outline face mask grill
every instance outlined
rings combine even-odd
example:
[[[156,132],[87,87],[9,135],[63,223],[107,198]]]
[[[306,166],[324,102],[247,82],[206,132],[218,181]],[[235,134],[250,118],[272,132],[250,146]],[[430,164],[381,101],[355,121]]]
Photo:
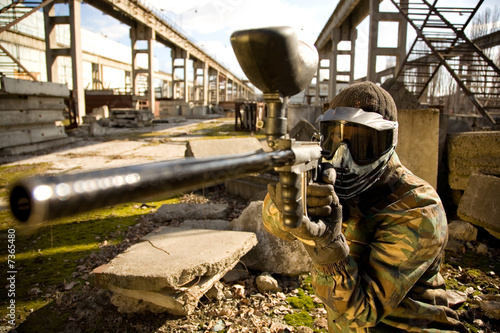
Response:
[[[378,159],[370,164],[362,165],[358,165],[353,159],[348,146],[343,142],[331,158],[326,161],[332,164],[337,174],[335,185],[335,190],[340,199],[349,199],[358,195],[376,182],[387,168],[388,162],[394,151],[394,147],[388,151]]]

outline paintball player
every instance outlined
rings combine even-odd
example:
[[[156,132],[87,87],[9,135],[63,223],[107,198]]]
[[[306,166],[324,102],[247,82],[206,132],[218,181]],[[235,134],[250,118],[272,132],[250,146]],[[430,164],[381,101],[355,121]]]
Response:
[[[414,175],[402,165],[395,151],[398,125],[396,104],[388,92],[371,82],[351,84],[331,101],[330,109],[318,118],[323,150],[330,152],[321,165],[324,184],[309,185],[307,201],[308,216],[304,216],[300,227],[288,230],[282,223],[281,214],[283,202],[280,198],[281,186],[269,186],[263,207],[263,222],[269,232],[281,238],[302,241],[313,262],[312,281],[316,293],[327,308],[329,332],[467,332],[454,311],[448,307],[444,280],[439,271],[447,237],[447,220],[438,194],[428,183]]]

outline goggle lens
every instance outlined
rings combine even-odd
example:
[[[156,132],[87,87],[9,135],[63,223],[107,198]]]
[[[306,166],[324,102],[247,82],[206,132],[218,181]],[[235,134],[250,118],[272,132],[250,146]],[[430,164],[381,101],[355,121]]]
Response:
[[[336,121],[334,122],[325,122],[320,124],[320,130],[324,137],[322,146],[324,150],[330,151],[332,156],[340,145],[342,143],[347,144],[354,160],[359,165],[364,165],[372,163],[379,158],[391,148],[393,144],[393,139],[394,133],[392,129],[380,131],[374,129],[363,125],[352,123],[345,123]]]

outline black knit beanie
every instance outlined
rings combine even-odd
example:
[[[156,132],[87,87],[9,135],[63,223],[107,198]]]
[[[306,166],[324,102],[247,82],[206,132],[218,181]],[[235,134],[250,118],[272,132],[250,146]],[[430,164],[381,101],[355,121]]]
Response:
[[[351,107],[360,108],[365,111],[378,113],[382,115],[385,120],[397,121],[397,110],[396,105],[391,95],[384,89],[369,81],[365,81],[363,82],[352,84],[345,88],[331,101],[330,106],[331,110],[337,107]]]

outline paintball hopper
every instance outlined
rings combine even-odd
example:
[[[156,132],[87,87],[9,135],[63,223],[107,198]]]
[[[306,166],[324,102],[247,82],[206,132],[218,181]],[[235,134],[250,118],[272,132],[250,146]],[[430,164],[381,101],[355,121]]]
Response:
[[[317,71],[318,55],[316,48],[298,39],[293,28],[284,26],[236,31],[231,36],[231,43],[239,64],[251,83],[264,93],[279,92],[282,97],[288,97],[296,94],[306,88]]]

